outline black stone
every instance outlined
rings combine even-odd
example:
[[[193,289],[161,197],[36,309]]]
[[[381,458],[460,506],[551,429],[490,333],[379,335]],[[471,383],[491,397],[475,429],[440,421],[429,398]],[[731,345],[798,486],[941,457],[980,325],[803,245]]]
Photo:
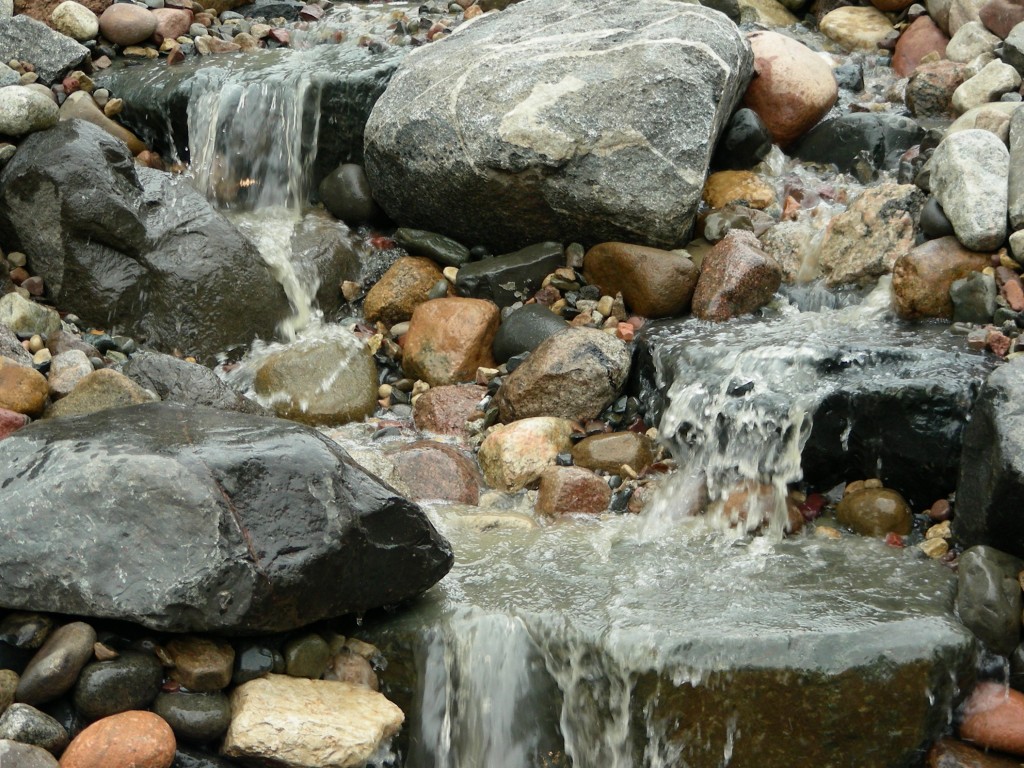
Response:
[[[838,87],[841,89],[857,93],[861,92],[864,88],[864,80],[863,67],[858,64],[846,64],[835,67],[833,71]]]
[[[836,165],[840,171],[853,172],[865,166],[875,170],[892,170],[897,167],[900,155],[913,146],[919,143],[924,134],[923,130],[912,118],[886,113],[852,113],[825,120],[810,130],[795,148],[794,156],[807,162]]]
[[[497,363],[506,363],[512,358],[525,353],[531,352],[546,339],[570,326],[563,318],[552,312],[546,306],[531,304],[514,311],[507,317],[498,330],[493,343],[493,353]]]
[[[227,730],[231,720],[231,707],[228,697],[221,692],[211,693],[195,693],[176,692],[172,693],[159,693],[153,705],[153,711],[169,724],[177,737],[188,742],[203,744],[218,738]]]
[[[0,516],[7,535],[0,542],[0,606],[123,619],[162,631],[215,631],[238,634],[289,630],[320,620],[398,603],[424,591],[451,569],[452,551],[418,508],[354,463],[339,446],[311,429],[292,422],[201,408],[155,403],[75,418],[35,422],[0,442],[0,484],[5,500]]]
[[[115,659],[90,663],[84,667],[75,686],[73,698],[76,709],[86,718],[94,720],[124,711],[148,708],[158,694],[163,678],[163,667],[154,655],[142,653],[124,653]]]
[[[70,120],[26,138],[0,175],[0,240],[29,254],[29,270],[44,279],[53,303],[103,328],[114,325],[162,350],[178,349],[209,357],[234,345],[247,345],[256,336],[271,338],[278,322],[289,314],[287,298],[252,244],[189,185],[180,183],[169,174],[136,165],[126,146],[89,122]],[[46,218],[47,226],[39,226],[41,216]]]
[[[362,165],[347,163],[341,165],[322,180],[318,189],[319,196],[324,205],[335,217],[352,225],[371,222],[379,218],[382,213],[373,198]]]
[[[233,685],[240,685],[263,676],[273,671],[275,664],[274,649],[260,643],[247,643],[237,648],[236,652],[232,680]]]
[[[193,406],[206,406],[223,410],[266,415],[266,410],[261,406],[235,392],[210,369],[197,363],[191,363],[171,355],[147,351],[136,354],[119,367],[120,372],[141,386],[154,392],[164,401]]]
[[[990,546],[980,545],[968,548],[958,558],[958,577],[957,612],[964,625],[990,649],[1001,656],[1010,656],[1020,643],[1022,598],[1018,575],[1024,568],[1024,561]]]
[[[965,545],[988,544],[1015,556],[1024,558],[1024,517],[1021,513],[1021,505],[1024,498],[1024,359],[1015,359],[1001,366],[988,379],[972,410],[965,431],[953,532]]]
[[[450,266],[459,267],[470,261],[471,256],[468,248],[454,239],[436,233],[407,228],[398,228],[393,235],[396,242],[404,248],[412,255],[425,256],[434,260],[443,266]]]
[[[543,279],[558,268],[564,265],[564,252],[561,244],[553,242],[544,242],[527,247],[515,252],[467,264],[460,268],[456,281],[456,290],[459,295],[489,300],[502,307],[530,298],[541,286]]]
[[[919,222],[921,230],[930,240],[955,234],[953,227],[935,196],[930,196],[921,211]]]
[[[237,768],[238,764],[204,751],[182,746],[178,746],[171,768]]]
[[[712,160],[714,166],[718,168],[739,170],[751,168],[762,160],[772,148],[772,136],[758,115],[752,109],[742,108],[735,112],[729,122]]]

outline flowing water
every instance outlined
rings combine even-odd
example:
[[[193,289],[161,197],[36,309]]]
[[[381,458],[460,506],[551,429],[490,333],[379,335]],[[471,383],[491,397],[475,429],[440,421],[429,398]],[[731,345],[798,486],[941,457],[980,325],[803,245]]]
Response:
[[[406,768],[665,768],[914,765],[923,747],[947,725],[954,699],[973,666],[973,641],[950,614],[953,577],[938,564],[869,540],[781,540],[787,492],[805,476],[805,454],[819,412],[836,393],[881,382],[926,381],[957,398],[983,370],[950,350],[960,344],[939,333],[923,334],[894,325],[888,315],[888,285],[883,281],[866,300],[846,301],[825,292],[792,291],[762,317],[713,327],[691,320],[651,331],[663,394],[659,434],[680,463],[644,515],[554,522],[534,518],[530,493],[479,508],[437,507],[429,511],[458,554],[453,572],[414,606],[393,617],[373,617],[363,630],[391,660],[383,683],[409,716],[401,748]],[[289,297],[294,314],[281,329],[284,346],[352,335],[326,323],[315,299],[321,278],[312,254],[293,248],[312,189],[327,169],[359,155],[362,117],[336,109],[339,92],[367,109],[395,67],[400,52],[374,52],[359,43],[364,34],[382,34],[405,6],[340,5],[335,19],[286,53],[272,52],[132,75],[141,90],[187,108],[187,127],[175,122],[171,110],[151,125],[189,165],[192,179],[258,246]],[[283,344],[259,345],[231,375],[233,385],[248,391],[256,366]],[[808,224],[808,240],[818,238],[832,209],[822,205],[817,221]],[[837,437],[844,451],[859,427],[851,420]],[[355,456],[376,454],[362,440],[350,445]],[[767,524],[769,537],[741,536]],[[710,518],[691,515],[706,506],[720,513]]]

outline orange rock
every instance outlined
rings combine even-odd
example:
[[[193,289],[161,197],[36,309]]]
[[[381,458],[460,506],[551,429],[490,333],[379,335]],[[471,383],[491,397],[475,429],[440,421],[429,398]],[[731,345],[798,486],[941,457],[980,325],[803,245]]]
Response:
[[[379,320],[389,327],[410,319],[416,306],[428,300],[428,294],[437,282],[444,279],[442,272],[431,259],[420,257],[404,257],[398,259],[369,291],[364,301],[364,314],[367,320],[374,322]]]
[[[1024,694],[997,683],[980,683],[973,691],[964,708],[964,717],[959,730],[960,738],[986,749],[993,749],[1017,755],[1024,755]]]
[[[413,313],[404,343],[403,368],[408,376],[426,381],[432,386],[472,381],[478,367],[496,368],[492,352],[492,344],[500,323],[500,313],[496,305],[488,301],[469,298],[444,298],[431,300],[417,306]]]
[[[689,306],[697,279],[698,270],[691,260],[680,254],[649,247],[616,242],[607,242],[593,246],[586,254],[584,261],[584,275],[589,282],[600,287],[603,293],[612,296],[621,293],[625,302],[631,310],[647,317],[668,317],[684,313]]]
[[[928,768],[1019,768],[1021,762],[997,755],[984,753],[955,740],[946,738],[936,743],[928,753]]]
[[[35,417],[41,415],[45,407],[49,391],[47,379],[33,368],[16,363],[4,357],[0,357],[0,408]]]
[[[61,768],[170,768],[175,756],[176,742],[173,732],[168,724],[156,714],[144,711],[127,711],[97,721],[77,735],[62,756],[60,762]]]
[[[893,268],[892,289],[894,310],[901,318],[910,320],[930,317],[953,319],[953,304],[948,292],[952,283],[967,276],[972,272],[981,271],[990,264],[990,255],[971,251],[963,247],[955,237],[950,236],[928,241],[898,258]]]

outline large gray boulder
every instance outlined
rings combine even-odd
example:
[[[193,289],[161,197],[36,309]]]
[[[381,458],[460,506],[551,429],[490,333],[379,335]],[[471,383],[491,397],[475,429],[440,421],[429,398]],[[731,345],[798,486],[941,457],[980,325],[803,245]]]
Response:
[[[35,423],[0,442],[0,481],[4,502],[0,510],[4,536],[0,542],[0,606],[129,620],[160,631],[246,633],[284,631],[323,619],[399,602],[425,591],[452,567],[452,550],[417,507],[354,463],[336,444],[307,427],[276,419],[156,402],[84,417]]]
[[[1024,359],[1016,359],[1003,365],[989,377],[972,410],[964,434],[954,531],[964,545],[987,544],[1024,559]]]
[[[247,345],[255,337],[271,338],[279,321],[289,314],[288,300],[254,245],[184,181],[158,171],[136,166],[125,145],[89,123],[72,119],[26,139],[0,175],[0,239],[28,254],[30,272],[43,277],[53,303],[93,324],[121,329],[162,350],[178,349],[207,358],[234,345]]]
[[[752,68],[752,54],[743,36],[726,16],[703,7],[664,0],[628,4],[612,0],[525,0],[498,14],[482,16],[442,41],[417,50],[405,59],[370,115],[365,134],[365,168],[375,197],[388,214],[402,225],[436,231],[471,244],[482,243],[501,253],[541,240],[622,241],[672,247],[688,240],[715,142],[744,90]]]
[[[52,29],[43,23],[23,14],[0,19],[0,61],[6,63],[14,59],[32,63],[41,82],[47,86],[59,81],[65,74],[79,66],[89,57],[89,49],[80,43]]]

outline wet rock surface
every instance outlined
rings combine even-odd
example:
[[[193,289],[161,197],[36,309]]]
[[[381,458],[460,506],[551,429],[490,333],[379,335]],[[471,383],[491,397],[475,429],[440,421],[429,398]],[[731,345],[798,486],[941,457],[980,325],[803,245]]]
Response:
[[[154,404],[67,421],[33,425],[0,442],[6,470],[4,482],[20,543],[0,556],[6,574],[4,604],[29,607],[39,600],[64,612],[125,618],[160,629],[243,631],[280,629],[404,599],[423,591],[450,567],[451,550],[413,506],[355,466],[335,445],[302,427],[243,415]],[[148,525],[141,527],[120,493],[134,494],[133,480],[146,484]],[[41,451],[61,484],[43,483],[29,468]],[[121,481],[110,485],[91,458],[103,455],[103,466],[120,466]],[[305,541],[302,533],[313,522],[331,532],[329,538]],[[49,562],[46,572],[20,566],[29,545],[36,553],[32,562]],[[77,507],[95,523],[95,529],[68,524]],[[325,568],[339,589],[326,592],[319,585]],[[58,515],[65,522],[57,528],[36,525],[48,515]],[[160,582],[149,578],[163,563],[167,574]],[[156,535],[161,518],[169,526],[164,536]],[[111,551],[109,542],[134,542]],[[76,449],[82,444],[95,446],[91,452]],[[291,479],[309,478],[297,487]],[[66,540],[53,533],[66,530]]]
[[[366,124],[366,170],[376,199],[399,224],[441,232],[465,241],[479,237],[492,249],[518,248],[543,238],[588,241],[627,240],[659,246],[681,244],[691,228],[702,181],[679,169],[707,169],[715,142],[749,78],[752,58],[745,43],[725,17],[702,8],[665,3],[626,6],[526,0],[497,15],[482,17],[459,34],[404,61]],[[465,78],[450,80],[444,96],[434,75],[437,65],[466,72]],[[449,200],[466,197],[492,201],[492,206],[464,211],[450,207]],[[667,47],[674,55],[653,59],[642,56],[648,46]],[[684,147],[671,139],[682,131],[694,138]],[[640,72],[648,85],[643,94],[632,86]],[[536,132],[531,126],[539,113],[545,128]],[[549,25],[558,22],[559,34],[549,35]],[[574,53],[587,50],[584,60]]]

